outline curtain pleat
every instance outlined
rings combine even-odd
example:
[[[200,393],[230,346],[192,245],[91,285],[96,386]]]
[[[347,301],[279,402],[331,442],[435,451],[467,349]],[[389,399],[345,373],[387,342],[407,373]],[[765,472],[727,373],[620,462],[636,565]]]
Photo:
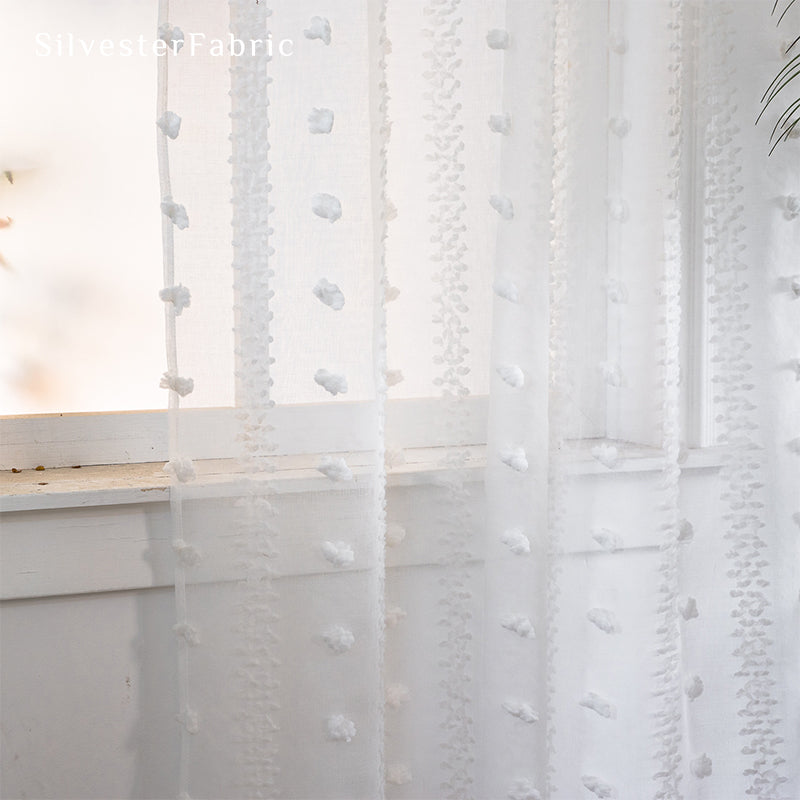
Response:
[[[481,634],[482,663],[481,684],[482,711],[479,765],[483,778],[478,797],[526,797],[547,787],[547,733],[553,729],[548,674],[551,664],[550,627],[557,604],[556,567],[548,517],[549,361],[551,202],[556,167],[552,162],[552,111],[559,98],[553,94],[554,6],[517,3],[507,5],[501,27],[494,29],[494,44],[509,42],[505,48],[492,49],[492,56],[502,64],[504,81],[495,106],[485,109],[487,117],[500,123],[484,127],[484,137],[502,142],[494,194],[508,200],[514,211],[498,220],[493,274],[492,366],[485,478],[486,496],[484,613]],[[525,31],[542,31],[530,47],[519,46]],[[486,214],[498,213],[487,203]]]

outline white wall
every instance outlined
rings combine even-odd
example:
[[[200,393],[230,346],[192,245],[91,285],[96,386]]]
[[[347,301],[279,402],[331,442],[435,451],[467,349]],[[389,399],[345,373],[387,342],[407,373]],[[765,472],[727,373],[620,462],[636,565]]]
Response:
[[[167,504],[163,501],[100,507],[9,512],[2,515],[3,592],[2,613],[2,798],[164,798],[176,795],[177,731],[175,715],[176,658],[171,628],[174,618]],[[647,641],[654,640],[650,581],[659,560],[655,539],[634,527],[635,508],[631,508],[627,550],[614,556],[625,559],[630,577],[618,585],[616,597],[627,631],[635,637],[604,661],[587,638],[584,664],[592,666],[588,673],[565,669],[558,685],[560,753],[555,762],[563,798],[568,798],[581,771],[570,755],[577,740],[587,750],[605,754],[607,767],[639,771],[646,783],[651,748],[648,736],[626,727],[626,714],[635,719],[647,697]],[[733,645],[722,534],[714,528],[719,493],[717,468],[686,469],[683,480],[684,513],[695,525],[695,539],[682,557],[686,592],[706,591],[700,618],[685,629],[684,659],[700,654],[706,664],[704,699],[692,705],[692,725],[684,732],[687,755],[706,750],[714,756],[714,777],[685,787],[687,799],[741,796],[734,765],[738,722],[729,660],[708,655],[731,652]],[[437,503],[437,488],[427,484],[391,488],[392,519],[407,526],[405,547],[390,551],[387,595],[410,613],[405,631],[389,639],[387,674],[411,685],[413,698],[406,709],[389,719],[393,742],[406,741],[417,787],[436,798],[433,744],[423,727],[428,679],[426,661],[437,648],[419,648],[419,632],[435,628],[420,590],[437,578],[428,547],[421,547],[426,516]],[[576,514],[591,495],[594,521],[619,510],[620,498],[644,497],[658,473],[645,470],[613,475],[588,474],[575,479]],[[592,590],[584,584],[588,574],[603,574],[588,560],[604,556],[585,552],[576,544],[565,558],[564,580],[574,580],[576,592],[562,591],[562,622],[566,635],[586,636],[576,627]],[[630,737],[624,748],[576,706],[575,697],[603,682],[621,709],[613,735]],[[312,578],[303,562],[293,564],[297,586]],[[775,628],[776,640],[786,633],[778,618]],[[400,787],[390,787],[389,796],[399,796]],[[481,519],[479,495],[474,517]],[[587,521],[575,518],[574,529]]]

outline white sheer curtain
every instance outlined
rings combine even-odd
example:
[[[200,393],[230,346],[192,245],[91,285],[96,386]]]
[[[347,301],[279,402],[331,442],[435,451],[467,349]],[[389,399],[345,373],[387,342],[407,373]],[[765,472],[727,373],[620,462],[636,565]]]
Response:
[[[799,279],[795,277],[797,154],[791,142],[767,160],[767,132],[753,127],[761,93],[784,57],[768,11],[755,2],[446,0],[162,0],[158,31],[178,51],[160,62],[159,110],[170,424],[177,648],[175,793],[183,797],[392,798],[789,798],[797,796],[798,444]],[[248,52],[231,60],[213,52],[213,40],[232,36]],[[235,443],[225,408],[194,425],[194,409],[231,405]]]

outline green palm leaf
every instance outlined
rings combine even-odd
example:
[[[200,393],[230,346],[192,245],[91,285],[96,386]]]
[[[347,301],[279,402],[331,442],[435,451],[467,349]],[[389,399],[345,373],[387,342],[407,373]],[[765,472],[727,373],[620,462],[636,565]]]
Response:
[[[789,62],[783,66],[761,97],[762,109],[756,121],[758,123],[773,103],[790,84],[794,87],[794,81],[800,74],[800,52],[790,58]],[[775,123],[770,134],[769,142],[771,146],[769,153],[773,153],[777,146],[795,134],[795,130],[800,122],[800,98],[793,94]],[[777,22],[778,26],[797,0],[789,0],[781,10],[782,0],[775,0],[771,12],[773,16],[780,12]],[[800,41],[800,35],[789,44],[785,51],[788,56]]]

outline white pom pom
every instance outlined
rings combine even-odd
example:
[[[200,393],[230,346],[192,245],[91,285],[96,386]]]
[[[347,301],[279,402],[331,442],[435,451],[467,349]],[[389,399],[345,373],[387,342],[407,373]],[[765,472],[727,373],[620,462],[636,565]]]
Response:
[[[403,374],[401,370],[387,370],[385,374],[387,388],[398,384],[404,380]]]
[[[619,454],[616,446],[605,444],[594,446],[590,451],[592,456],[598,461],[608,468],[612,469],[619,465]]]
[[[513,528],[504,532],[501,537],[501,541],[508,546],[511,551],[516,555],[524,555],[530,553],[530,541],[520,528]]]
[[[353,476],[344,459],[340,457],[336,458],[329,456],[324,456],[317,469],[332,481],[347,481],[351,480]]]
[[[605,361],[600,363],[599,368],[604,379],[608,385],[617,388],[621,387],[623,384],[623,377],[619,364]]]
[[[504,195],[492,195],[489,199],[490,204],[498,213],[502,219],[509,221],[513,219],[514,215],[514,211],[513,204],[510,198]]]
[[[413,779],[412,774],[407,766],[403,764],[392,764],[387,767],[386,782],[395,785],[404,785],[410,783]]]
[[[610,719],[615,718],[617,714],[616,707],[608,701],[593,692],[589,692],[579,701],[579,705],[592,710],[602,717]]]
[[[511,280],[503,276],[498,276],[494,282],[493,289],[496,295],[513,303],[518,303],[519,299],[519,295],[517,287]]]
[[[689,699],[693,700],[700,696],[704,690],[704,686],[703,682],[698,675],[694,675],[688,679],[684,687],[684,690]]]
[[[587,618],[599,629],[608,634],[620,633],[621,629],[615,615],[608,609],[595,608],[587,611]]]
[[[617,304],[624,304],[628,302],[628,296],[627,289],[623,283],[616,279],[610,279],[606,285],[606,291],[610,302]]]
[[[313,213],[322,218],[328,219],[332,223],[339,219],[342,214],[341,202],[335,197],[329,194],[323,193],[315,195],[312,200],[312,209]]]
[[[322,545],[322,554],[328,561],[338,567],[342,567],[347,566],[353,563],[355,559],[354,551],[351,545],[342,541],[333,542],[325,541]]]
[[[500,459],[506,465],[519,472],[526,472],[529,466],[524,448],[510,448],[501,452]]]
[[[400,288],[393,286],[387,286],[385,291],[384,298],[386,303],[391,302],[397,299],[400,294]]]
[[[515,633],[523,638],[532,639],[536,639],[535,629],[530,619],[522,614],[509,614],[501,619],[501,623],[502,627]],[[527,552],[529,552],[529,542]],[[526,537],[525,541],[528,541]]]
[[[630,120],[624,117],[616,117],[610,119],[608,125],[610,131],[619,138],[624,138],[630,132],[631,126]]]
[[[176,315],[180,315],[183,309],[191,306],[191,295],[189,289],[180,284],[176,286],[167,287],[159,291],[159,298],[165,302],[170,302],[174,305]]]
[[[385,537],[387,546],[392,547],[396,546],[404,540],[406,536],[406,531],[404,527],[397,523],[388,523]]]
[[[356,735],[356,727],[354,723],[342,715],[333,715],[327,719],[327,731],[329,739],[336,741],[350,742]]]
[[[173,549],[181,563],[186,566],[194,566],[199,562],[201,557],[199,551],[194,547],[188,544],[182,539],[176,539],[173,544]]]
[[[504,135],[509,135],[511,132],[511,114],[507,112],[503,113],[490,115],[488,122],[489,128],[494,132]]]
[[[785,195],[783,202],[784,208],[784,217],[788,220],[793,220],[800,216],[800,197],[794,194]]]
[[[326,278],[321,278],[312,290],[314,295],[324,304],[337,311],[343,308],[345,301],[344,295],[337,284],[331,283]]]
[[[347,393],[348,389],[348,385],[345,376],[338,374],[332,373],[324,369],[319,369],[314,376],[314,381],[321,386],[327,391],[334,396],[340,393]]]
[[[189,219],[185,207],[172,201],[171,197],[167,196],[161,203],[161,210],[164,215],[168,217],[179,230],[185,230],[189,225]]]
[[[526,779],[516,780],[507,793],[508,800],[541,800],[541,795],[539,791],[535,789],[532,783]]]
[[[697,777],[702,779],[712,774],[712,760],[704,753],[690,762],[690,767],[693,774]]]
[[[179,134],[182,120],[180,116],[171,111],[166,111],[159,119],[156,124],[163,133],[172,140],[176,139]]]
[[[580,778],[586,788],[602,800],[609,800],[617,797],[617,792],[614,787],[595,776],[584,775]]]
[[[386,705],[392,709],[397,710],[407,701],[410,693],[407,686],[398,683],[388,686],[386,690]]]
[[[325,45],[330,45],[331,41],[331,27],[328,19],[317,16],[311,18],[309,28],[304,30],[304,36],[308,39],[312,40],[317,39],[323,41]]]
[[[688,520],[684,519],[680,521],[678,534],[677,538],[679,542],[690,542],[694,537],[694,532],[693,525]]]
[[[200,642],[198,630],[188,623],[180,623],[173,626],[173,631],[177,637],[186,641],[189,646],[196,646]]]
[[[194,387],[194,382],[192,378],[184,378],[176,375],[172,372],[165,372],[160,381],[160,388],[166,388],[176,392],[180,397],[185,397],[193,391]]]
[[[350,650],[355,642],[354,634],[349,630],[340,625],[335,625],[323,634],[322,638],[331,651],[338,655],[342,654]]]
[[[603,528],[599,528],[592,531],[592,537],[601,547],[609,552],[616,552],[622,547],[623,543],[621,537],[609,529]]]
[[[534,723],[538,721],[539,717],[530,704],[517,700],[506,700],[501,706],[506,712],[528,724]]]
[[[628,220],[629,216],[629,207],[627,202],[621,198],[610,198],[608,201],[609,214],[612,219],[619,222],[624,222]]]
[[[402,620],[406,618],[407,614],[403,609],[398,606],[387,606],[385,613],[385,622],[387,627],[396,627]]]
[[[523,388],[525,381],[524,373],[518,365],[505,364],[497,367],[496,371],[505,383],[514,388]]]
[[[508,49],[510,39],[507,31],[502,29],[492,29],[487,34],[486,40],[490,49]]]
[[[170,48],[176,53],[180,51],[184,44],[185,40],[183,31],[178,26],[174,27],[164,22],[158,29],[158,38],[167,43]]]
[[[684,603],[679,608],[682,617],[687,621],[693,618],[699,618],[699,613],[697,608],[696,599],[693,597],[688,597]]]
[[[327,134],[331,132],[334,120],[334,113],[331,109],[323,108],[313,108],[308,117],[308,123],[309,131],[313,134]]]
[[[193,462],[187,458],[177,458],[169,461],[164,467],[164,471],[173,476],[181,482],[188,482],[195,479],[196,475],[196,471]]]

